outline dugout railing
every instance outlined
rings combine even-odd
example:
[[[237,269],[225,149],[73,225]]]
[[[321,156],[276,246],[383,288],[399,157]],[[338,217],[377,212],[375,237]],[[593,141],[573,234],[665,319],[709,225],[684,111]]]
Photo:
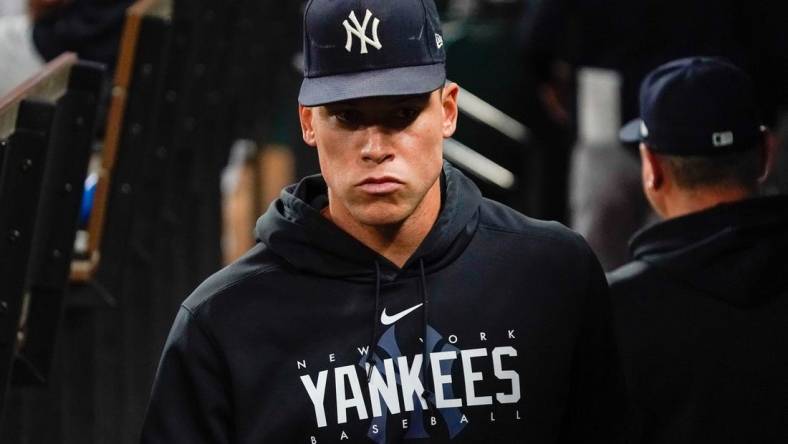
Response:
[[[0,100],[0,230],[6,237],[0,244],[0,401],[4,403],[9,384],[37,384],[46,382],[51,369],[51,361],[66,290],[84,182],[95,129],[97,105],[102,84],[103,68],[95,64],[79,62],[74,54],[65,54],[46,65],[43,70]]]

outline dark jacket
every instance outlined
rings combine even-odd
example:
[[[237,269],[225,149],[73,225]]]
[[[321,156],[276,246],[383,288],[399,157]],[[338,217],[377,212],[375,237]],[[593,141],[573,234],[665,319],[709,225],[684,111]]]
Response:
[[[134,0],[73,0],[66,5],[53,11],[48,15],[36,21],[33,28],[33,39],[35,46],[44,59],[48,61],[67,51],[76,52],[81,59],[105,63],[112,71],[116,61],[127,8],[132,4]]]
[[[541,443],[616,442],[613,433],[623,407],[609,320],[609,302],[603,274],[593,254],[580,237],[556,223],[533,221],[502,205],[482,198],[474,184],[447,163],[444,168],[442,210],[432,230],[401,270],[323,218],[318,211],[326,204],[326,186],[321,176],[310,177],[286,189],[257,224],[259,243],[244,257],[207,280],[184,302],[165,346],[143,432],[143,443],[400,443]]]
[[[753,199],[725,205],[660,223],[636,235],[631,244],[633,261],[609,275],[617,334],[631,406],[631,432],[636,443],[767,443],[788,442],[788,353],[785,342],[788,335],[788,196]]]

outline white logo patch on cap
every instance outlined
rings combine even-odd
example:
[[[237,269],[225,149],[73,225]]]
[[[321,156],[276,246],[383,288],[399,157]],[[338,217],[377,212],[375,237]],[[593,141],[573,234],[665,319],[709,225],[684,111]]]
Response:
[[[378,27],[381,21],[375,17],[372,24],[372,36],[371,38],[366,35],[366,31],[370,20],[373,16],[371,12],[367,8],[363,23],[359,23],[354,11],[350,11],[349,18],[355,28],[351,27],[347,19],[343,21],[343,25],[347,33],[347,40],[345,48],[348,52],[352,52],[353,37],[354,35],[359,38],[361,46],[360,54],[368,54],[367,44],[368,44],[379,50],[383,47],[378,38]]]
[[[441,35],[436,33],[435,35],[436,45],[439,50],[443,45],[444,44],[443,39]]]
[[[733,132],[729,131],[724,132],[719,132],[713,133],[712,139],[714,147],[721,147],[733,145],[734,141],[734,137]]]

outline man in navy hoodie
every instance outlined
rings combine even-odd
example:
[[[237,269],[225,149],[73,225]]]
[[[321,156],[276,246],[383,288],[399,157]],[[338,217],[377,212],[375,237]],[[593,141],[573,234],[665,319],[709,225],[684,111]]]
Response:
[[[286,188],[257,223],[258,243],[244,257],[207,280],[183,303],[163,352],[143,432],[144,443],[448,443],[615,443],[622,409],[606,285],[599,264],[583,240],[558,224],[535,221],[482,197],[474,184],[442,159],[442,141],[453,134],[457,120],[457,86],[446,82],[444,43],[433,0],[312,0],[305,9],[305,75],[299,98],[303,139],[317,150],[322,174]]]
[[[758,185],[769,169],[773,151],[766,132],[760,128],[752,85],[747,75],[724,59],[695,57],[673,61],[654,70],[643,81],[640,97],[641,116],[621,131],[622,140],[640,142],[643,185],[648,200],[664,221],[637,233],[630,244],[633,261],[609,275],[617,331],[630,404],[629,430],[632,443],[788,443],[788,354],[783,343],[788,334],[788,261],[784,260],[788,244],[788,200],[786,196],[758,197]]]

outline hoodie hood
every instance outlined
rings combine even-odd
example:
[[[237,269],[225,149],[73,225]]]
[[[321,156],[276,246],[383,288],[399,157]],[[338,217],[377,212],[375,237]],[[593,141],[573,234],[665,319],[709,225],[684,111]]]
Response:
[[[631,253],[634,258],[648,263],[677,280],[707,295],[741,307],[758,306],[776,295],[788,272],[788,261],[785,256],[788,249],[788,196],[756,198],[729,204],[719,205],[710,209],[662,222],[647,228],[635,235],[630,244]]]
[[[441,177],[442,207],[436,222],[422,243],[401,269],[345,232],[321,215],[320,211],[327,203],[327,187],[322,175],[310,176],[284,189],[280,196],[258,220],[255,232],[257,239],[295,268],[307,272],[323,276],[373,282],[376,278],[376,261],[380,266],[380,278],[385,281],[391,281],[402,275],[418,275],[422,262],[427,273],[443,268],[458,257],[470,241],[477,227],[481,193],[473,183],[445,161]]]

